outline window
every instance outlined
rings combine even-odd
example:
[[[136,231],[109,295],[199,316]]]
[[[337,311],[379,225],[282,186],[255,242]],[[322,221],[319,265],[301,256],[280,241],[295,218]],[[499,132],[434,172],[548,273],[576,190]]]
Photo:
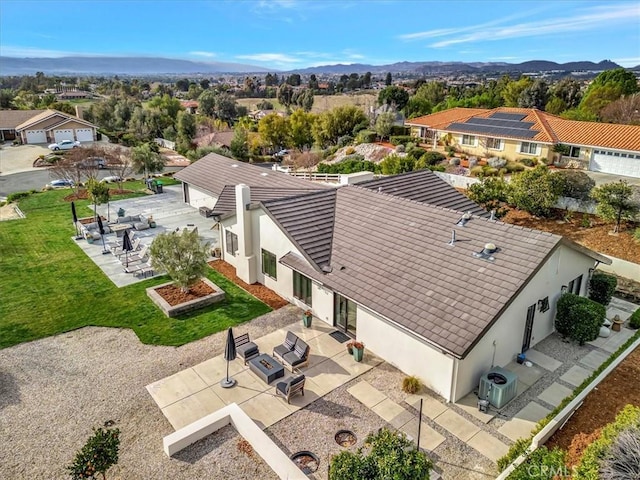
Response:
[[[497,138],[489,138],[491,137],[487,138],[486,143],[487,149],[500,150],[502,149],[502,143],[501,139]]]
[[[577,295],[579,295],[581,290],[582,282],[583,275],[580,275],[580,276],[569,282],[568,286],[567,287],[567,292],[569,293],[573,293]]]
[[[309,278],[295,271],[293,273],[293,296],[309,306],[312,306],[312,297],[311,288],[312,282]]]
[[[573,158],[579,158],[580,154],[580,147],[571,146],[570,149],[569,156]]]
[[[462,145],[473,146],[477,145],[476,144],[476,137],[472,135],[463,135],[462,138]]]
[[[521,145],[520,152],[523,153],[532,154],[536,154],[538,150],[538,144],[534,143],[526,142],[522,142]]]
[[[539,311],[544,313],[545,312],[549,310],[549,298],[548,296],[543,299],[539,300],[538,303]]]
[[[226,252],[234,256],[235,256],[238,249],[238,238],[236,234],[228,230],[225,230],[225,234]]]
[[[277,265],[276,256],[272,253],[262,249],[262,273],[272,278],[277,280]]]

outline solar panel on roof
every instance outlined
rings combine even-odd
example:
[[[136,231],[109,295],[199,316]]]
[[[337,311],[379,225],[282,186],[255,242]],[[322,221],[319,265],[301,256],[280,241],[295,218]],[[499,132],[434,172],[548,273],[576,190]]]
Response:
[[[451,130],[464,133],[474,133],[495,137],[505,136],[509,137],[532,138],[536,136],[539,132],[534,130],[529,130],[514,128],[509,128],[490,125],[483,125],[464,123],[453,123],[449,125],[448,130]]]
[[[492,114],[489,118],[492,118],[508,120],[514,120],[519,121],[525,118],[527,115],[516,113],[497,112]]]
[[[521,129],[526,130],[530,129],[534,124],[533,122],[526,122],[509,120],[477,117],[474,117],[469,119],[465,123],[484,125],[491,125],[500,127]]]

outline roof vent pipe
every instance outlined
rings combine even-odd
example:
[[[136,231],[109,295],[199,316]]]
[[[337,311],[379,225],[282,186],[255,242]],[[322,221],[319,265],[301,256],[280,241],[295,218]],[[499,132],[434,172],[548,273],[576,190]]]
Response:
[[[380,185],[378,188],[378,193],[381,193],[382,192],[382,188]]]
[[[490,215],[490,220],[495,220],[496,218],[496,212],[495,210],[491,210]]]
[[[452,233],[450,243],[449,241],[448,245],[453,246],[455,245],[456,238],[456,234],[455,230],[452,229]]]

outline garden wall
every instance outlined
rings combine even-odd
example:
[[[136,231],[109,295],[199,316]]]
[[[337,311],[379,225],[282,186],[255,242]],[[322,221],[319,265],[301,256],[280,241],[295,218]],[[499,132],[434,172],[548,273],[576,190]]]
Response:
[[[636,281],[640,281],[640,265],[614,257],[606,256],[613,261],[611,265],[599,264],[598,269],[604,272],[612,273],[625,278]]]

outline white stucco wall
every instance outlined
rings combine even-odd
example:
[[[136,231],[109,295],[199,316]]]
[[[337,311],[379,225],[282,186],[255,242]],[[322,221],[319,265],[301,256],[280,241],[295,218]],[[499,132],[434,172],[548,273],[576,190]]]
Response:
[[[189,204],[194,207],[197,208],[204,206],[209,208],[213,208],[217,200],[217,198],[209,193],[203,191],[197,188],[191,184],[188,185],[189,193]]]
[[[408,375],[416,375],[427,387],[449,400],[453,371],[454,359],[429,346],[421,340],[402,330],[379,317],[365,308],[358,306],[357,313],[357,339],[365,343],[365,349],[371,351]]]
[[[460,361],[455,391],[455,400],[459,399],[477,387],[481,375],[493,366],[504,366],[513,360],[521,350],[525,329],[527,310],[529,306],[536,304],[531,343],[531,348],[554,331],[555,305],[561,293],[561,287],[583,274],[580,294],[585,296],[588,282],[589,269],[595,265],[594,260],[566,246],[560,246],[533,278],[516,299],[506,310],[490,330],[478,343],[466,358]],[[537,301],[549,295],[550,309],[544,313],[539,310]],[[495,359],[494,356],[494,340],[495,342]]]

